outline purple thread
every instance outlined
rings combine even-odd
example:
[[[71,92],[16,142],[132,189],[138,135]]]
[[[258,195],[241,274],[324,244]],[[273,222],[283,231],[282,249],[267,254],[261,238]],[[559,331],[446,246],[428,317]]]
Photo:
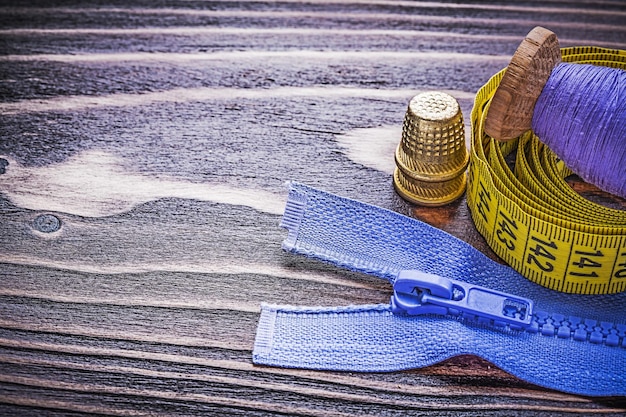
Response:
[[[626,72],[622,70],[585,64],[570,64],[562,63],[554,68],[535,106],[532,122],[532,128],[536,135],[565,162],[568,167],[586,181],[595,185],[603,190],[626,198]]]

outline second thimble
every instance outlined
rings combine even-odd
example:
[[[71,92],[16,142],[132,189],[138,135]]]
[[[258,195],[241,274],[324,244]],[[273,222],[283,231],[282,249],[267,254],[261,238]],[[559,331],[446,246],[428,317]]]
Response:
[[[462,195],[466,186],[466,170],[469,158],[465,143],[465,135],[463,117],[458,102],[451,96],[442,92],[426,92],[413,97],[410,102],[404,120],[401,141],[395,152],[396,168],[394,174],[394,186],[400,196],[413,203],[429,206],[440,206],[453,201]]]

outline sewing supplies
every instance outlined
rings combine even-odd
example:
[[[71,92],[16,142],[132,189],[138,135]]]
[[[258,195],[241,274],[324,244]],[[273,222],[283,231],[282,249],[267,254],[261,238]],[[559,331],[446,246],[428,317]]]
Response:
[[[253,351],[253,363],[280,367],[369,372],[391,371],[423,367],[459,354],[474,354],[533,384],[582,395],[626,395],[626,310],[626,255],[626,213],[593,204],[574,192],[563,179],[573,172],[527,127],[503,143],[485,133],[485,117],[504,74],[505,69],[492,77],[477,93],[471,117],[472,129],[467,186],[467,200],[474,222],[493,250],[513,267],[494,262],[469,245],[436,228],[394,212],[292,183],[281,226],[289,230],[282,249],[387,280],[394,287],[389,303],[339,307],[284,306],[263,304]],[[402,140],[397,152],[394,185],[404,198],[421,203],[434,203],[418,184],[409,194],[406,184],[423,178],[415,175],[418,155],[436,142],[422,141],[414,124],[421,128],[420,110],[429,107],[412,100],[407,113]],[[582,62],[623,68],[625,52],[591,47],[560,49],[563,62]],[[515,169],[504,159],[515,151]],[[464,164],[457,162],[460,174],[464,178]],[[568,293],[599,294],[592,298]],[[548,72],[541,57],[538,67]]]
[[[626,212],[604,207],[583,199],[563,179],[574,172],[545,144],[542,138],[524,127],[515,127],[513,114],[502,118],[503,123],[493,123],[493,117],[504,114],[495,110],[498,87],[514,66],[495,74],[477,93],[471,117],[472,130],[467,200],[474,223],[495,253],[531,281],[555,290],[583,294],[602,294],[626,291]],[[561,49],[562,61],[568,63],[588,63],[625,69],[626,55],[624,51],[593,47],[575,47]],[[486,131],[488,119],[492,124],[492,133],[507,132],[503,137],[517,134],[522,128],[522,136],[503,142],[497,141]],[[515,169],[510,169],[505,158],[515,152]],[[543,58],[537,63],[532,59],[538,69],[546,70],[548,66]],[[543,45],[553,45],[552,37],[542,37],[545,41]],[[504,96],[511,100],[516,98],[505,90]],[[515,113],[522,117],[527,114],[521,110]],[[536,53],[542,58],[547,53]]]
[[[424,367],[457,355],[468,354],[478,355],[523,380],[549,388],[585,395],[626,395],[626,292],[592,297],[555,292],[533,283],[509,267],[490,259],[468,244],[430,225],[395,212],[338,196],[292,182],[281,226],[289,230],[283,245],[284,251],[317,259],[344,268],[378,277],[390,283],[390,300],[386,303],[325,307],[262,304],[252,358],[255,364],[281,367],[339,371],[386,372]]]
[[[426,92],[417,95],[410,100],[404,119],[401,140],[395,152],[396,167],[393,177],[393,184],[399,195],[408,201],[424,206],[440,206],[451,202],[462,196],[466,186],[466,169],[469,159],[465,141],[465,133],[462,114],[458,103],[451,95],[441,92]]]
[[[590,63],[577,59],[577,63],[562,63],[558,40],[554,33],[542,27],[536,27],[527,36],[515,52],[491,100],[486,116],[484,129],[487,134],[499,140],[510,140],[531,129],[553,151],[560,157],[571,170],[585,180],[608,192],[626,198],[626,71],[620,68],[626,59],[626,55],[622,51],[606,57],[598,56],[596,62]]]

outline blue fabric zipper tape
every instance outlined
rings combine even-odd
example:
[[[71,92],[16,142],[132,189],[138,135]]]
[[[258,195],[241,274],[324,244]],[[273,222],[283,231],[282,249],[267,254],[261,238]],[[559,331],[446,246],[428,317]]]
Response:
[[[327,308],[263,305],[253,353],[254,364],[313,369],[376,372],[424,367],[456,355],[472,354],[485,358],[502,369],[526,381],[557,390],[585,395],[603,396],[626,395],[626,293],[592,296],[561,293],[534,284],[509,267],[496,263],[466,243],[436,228],[394,212],[337,196],[293,182],[281,225],[289,230],[283,245],[285,250],[315,258],[346,268],[387,279],[392,285],[402,270],[416,270],[506,293],[521,295],[533,301],[536,312],[528,329],[505,326],[497,327],[481,321],[436,314],[414,316],[394,313],[390,304]]]

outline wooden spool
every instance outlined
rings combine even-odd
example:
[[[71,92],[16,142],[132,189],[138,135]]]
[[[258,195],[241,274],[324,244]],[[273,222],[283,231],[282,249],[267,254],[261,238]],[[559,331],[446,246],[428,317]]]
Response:
[[[505,141],[513,139],[530,129],[535,105],[554,67],[561,62],[560,48],[557,37],[554,33],[542,27],[537,26],[529,32],[514,54],[492,99],[486,116],[484,130],[490,136],[501,141]]]

